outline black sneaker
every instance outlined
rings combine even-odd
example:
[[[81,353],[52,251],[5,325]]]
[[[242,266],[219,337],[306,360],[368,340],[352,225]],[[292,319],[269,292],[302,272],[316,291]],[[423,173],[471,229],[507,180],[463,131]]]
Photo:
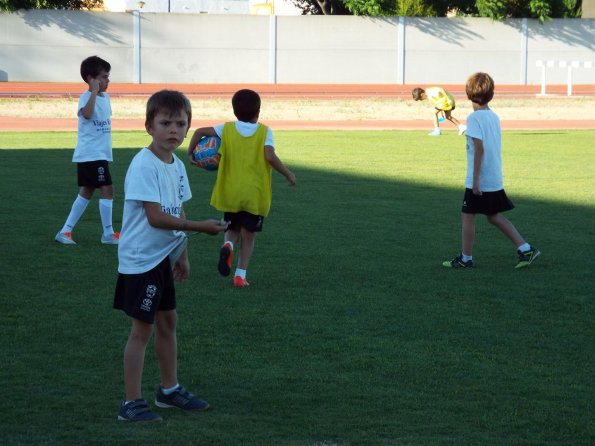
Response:
[[[162,408],[171,408],[175,407],[187,410],[205,411],[211,406],[205,401],[188,392],[185,388],[181,386],[175,391],[167,396],[162,392],[163,388],[159,385],[156,390],[155,401],[155,405]]]
[[[131,401],[126,404],[123,400],[120,406],[118,418],[119,421],[142,422],[158,422],[162,421],[162,417],[150,410],[147,402],[143,399],[136,399],[138,400]]]
[[[466,261],[466,262],[462,260],[462,254],[460,254],[460,255],[456,257],[449,261],[445,261],[441,264],[445,267],[452,268],[470,268],[474,267],[473,260]]]
[[[536,248],[531,245],[529,251],[522,252],[519,250],[517,250],[518,256],[518,261],[515,267],[516,269],[520,268],[527,267],[542,253]]]

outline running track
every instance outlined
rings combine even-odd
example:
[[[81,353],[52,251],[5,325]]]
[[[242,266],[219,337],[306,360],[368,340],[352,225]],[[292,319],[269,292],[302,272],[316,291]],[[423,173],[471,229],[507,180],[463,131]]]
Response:
[[[314,84],[135,84],[122,84],[114,83],[109,86],[110,97],[147,97],[154,92],[165,88],[183,91],[190,98],[229,98],[238,88],[250,88],[256,90],[265,99],[341,99],[373,97],[394,98],[410,98],[413,85]],[[343,121],[326,119],[313,121],[294,121],[282,120],[265,122],[275,130],[389,130],[393,129],[410,130],[428,130],[428,120],[355,120]],[[81,92],[82,83],[38,83],[0,82],[0,98],[20,98],[33,97],[51,100],[56,98],[71,97],[78,98]],[[77,119],[13,118],[0,116],[0,131],[77,131]],[[595,129],[595,118],[581,120],[502,120],[502,126],[504,130],[521,129],[535,130],[562,129]],[[540,92],[540,86],[503,85],[497,87],[496,94],[509,97],[527,98],[534,97]],[[139,130],[145,127],[142,119],[113,119],[112,130]],[[576,96],[595,96],[595,85],[575,85],[572,92]],[[547,86],[547,94],[566,97],[566,85]],[[456,96],[464,98],[464,85],[445,85],[444,87]],[[214,125],[220,122],[193,120],[192,127],[198,127]]]

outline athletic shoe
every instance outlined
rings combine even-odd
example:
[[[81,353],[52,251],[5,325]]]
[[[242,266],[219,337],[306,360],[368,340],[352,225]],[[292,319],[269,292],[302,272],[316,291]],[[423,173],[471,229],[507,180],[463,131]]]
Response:
[[[542,253],[536,248],[531,245],[529,251],[522,252],[519,250],[517,250],[518,256],[518,261],[515,267],[516,269],[520,268],[527,267]]]
[[[474,266],[472,260],[466,261],[466,262],[462,260],[462,254],[458,256],[449,261],[445,261],[441,264],[445,267],[454,268],[471,268]]]
[[[126,404],[123,400],[120,406],[118,418],[119,421],[142,422],[158,422],[162,421],[162,417],[150,410],[147,402],[143,399],[136,399],[138,400],[131,401]]]
[[[234,279],[234,287],[244,287],[249,286],[249,284],[246,279],[239,276],[235,276]]]
[[[55,241],[62,244],[69,245],[76,245],[76,242],[72,239],[72,235],[71,232],[67,232],[61,233],[63,232],[58,232],[55,237]]]
[[[441,136],[441,132],[438,128],[437,130],[435,130],[428,134],[430,136]]]
[[[233,255],[233,249],[230,243],[226,242],[220,249],[220,255],[218,265],[218,269],[219,273],[223,276],[229,276],[231,270]]]
[[[462,124],[459,126],[459,130],[458,135],[461,136],[466,132],[467,128],[467,126]]]
[[[162,386],[158,385],[156,390],[155,399],[155,405],[162,408],[173,408],[175,407],[187,410],[205,411],[210,407],[208,403],[187,391],[184,387],[179,386],[177,390],[168,395],[164,394]]]
[[[104,234],[101,238],[101,242],[102,244],[106,244],[117,245],[119,242],[119,233],[116,232],[116,233],[105,235]]]

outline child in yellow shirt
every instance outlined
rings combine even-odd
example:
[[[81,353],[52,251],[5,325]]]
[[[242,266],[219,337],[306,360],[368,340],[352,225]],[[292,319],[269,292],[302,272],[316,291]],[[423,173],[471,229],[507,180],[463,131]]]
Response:
[[[458,127],[459,133],[458,131],[459,136],[463,135],[466,130],[466,126],[460,123],[457,119],[452,116],[452,110],[454,110],[456,105],[454,97],[449,92],[442,88],[434,86],[426,88],[427,89],[417,88],[413,89],[412,94],[414,100],[418,101],[428,99],[431,105],[435,107],[434,121],[434,130],[428,136],[441,136],[441,131],[439,125],[439,116],[443,115],[445,119],[451,122]]]

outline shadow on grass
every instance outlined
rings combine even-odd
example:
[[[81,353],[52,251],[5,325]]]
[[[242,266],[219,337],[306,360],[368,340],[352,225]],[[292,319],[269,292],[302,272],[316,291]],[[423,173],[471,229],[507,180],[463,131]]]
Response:
[[[541,441],[587,445],[594,434],[588,415],[593,404],[593,258],[588,240],[593,240],[594,209],[522,199],[508,217],[544,254],[530,269],[516,272],[514,247],[483,220],[478,220],[475,271],[448,271],[440,263],[459,251],[459,207],[462,191],[295,168],[299,184],[291,189],[275,174],[273,206],[258,240],[250,269],[251,288],[235,289],[215,271],[221,237],[193,236],[190,243],[191,280],[178,286],[180,380],[185,386],[207,398],[215,408],[207,414],[166,413],[162,427],[117,426],[115,416],[122,390],[121,356],[130,325],[125,316],[111,309],[117,266],[117,248],[98,243],[101,232],[96,197],[74,232],[78,246],[61,246],[52,241],[76,196],[75,169],[66,150],[45,150],[42,166],[35,150],[2,150],[2,197],[9,197],[2,211],[2,269],[4,292],[0,309],[2,366],[0,375],[12,403],[1,408],[5,443],[80,444],[81,439],[97,438],[107,444],[125,444],[132,434],[139,443],[214,444],[395,444],[533,444]],[[190,170],[193,198],[185,208],[189,218],[219,217],[208,205],[214,175]],[[125,170],[136,150],[120,150],[111,170],[116,183],[114,226],[120,228]],[[147,355],[143,392],[148,400],[159,378],[152,350]]]

